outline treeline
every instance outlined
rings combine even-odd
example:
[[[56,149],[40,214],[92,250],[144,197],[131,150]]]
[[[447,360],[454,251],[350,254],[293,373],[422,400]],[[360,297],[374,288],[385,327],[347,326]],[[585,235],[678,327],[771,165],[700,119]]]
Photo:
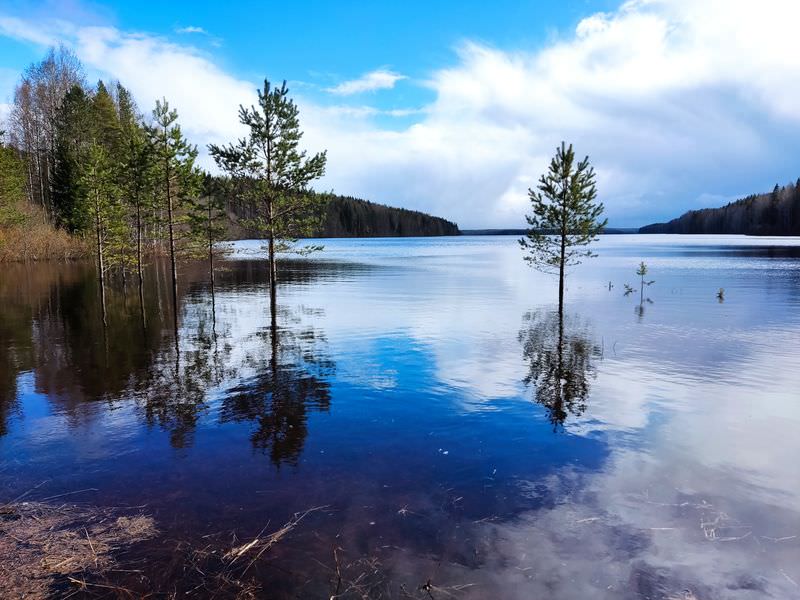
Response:
[[[771,193],[752,195],[728,204],[722,207],[688,211],[681,216],[666,223],[651,224],[639,229],[639,233],[710,234],[781,235],[800,235],[800,180],[782,187],[776,185]]]
[[[182,136],[177,114],[166,101],[157,101],[153,110],[146,114],[139,111],[129,91],[120,82],[88,84],[77,56],[63,46],[49,51],[44,60],[27,68],[17,86],[3,146],[0,179],[4,188],[0,209],[3,220],[0,242],[6,249],[7,258],[30,258],[25,256],[13,256],[13,238],[26,235],[29,225],[24,216],[32,211],[50,229],[44,235],[54,237],[67,235],[76,247],[92,248],[96,261],[102,297],[108,275],[120,279],[125,286],[130,275],[136,273],[141,296],[144,263],[148,256],[163,254],[171,257],[173,297],[177,298],[177,259],[202,256],[213,260],[214,246],[226,229],[221,223],[225,216],[217,194],[211,193],[214,182],[195,165],[198,150]],[[48,255],[31,258],[53,258]]]
[[[324,216],[320,225],[313,230],[310,237],[333,238],[366,237],[400,237],[453,236],[461,234],[455,223],[422,212],[388,206],[357,198],[332,194],[313,194],[321,198],[321,204],[325,206]],[[224,202],[226,210],[232,219],[228,239],[243,239],[258,236],[258,232],[247,228],[243,225],[254,217],[251,205],[239,202],[226,195]]]
[[[459,235],[459,230],[456,224],[439,217],[432,216],[422,212],[388,206],[347,196],[330,195],[327,204],[327,213],[324,227],[319,233],[319,237],[376,237],[447,236]]]

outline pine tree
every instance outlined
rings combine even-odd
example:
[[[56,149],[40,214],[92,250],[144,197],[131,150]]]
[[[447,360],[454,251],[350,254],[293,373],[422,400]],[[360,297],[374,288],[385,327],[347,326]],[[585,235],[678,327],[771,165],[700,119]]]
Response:
[[[156,183],[155,150],[137,112],[135,104],[129,92],[118,83],[117,88],[118,111],[121,131],[120,174],[120,186],[123,191],[133,224],[135,252],[135,264],[137,276],[139,301],[143,324],[147,325],[144,304],[144,275],[143,250],[145,229],[148,212],[151,207],[153,191]]]
[[[105,148],[95,141],[89,147],[84,171],[81,182],[86,194],[87,211],[91,218],[93,227],[103,324],[107,326],[105,294],[106,246],[114,222],[118,217],[117,213],[119,205],[115,198],[117,191],[115,174]]]
[[[174,329],[177,335],[178,325],[177,274],[176,262],[177,258],[178,212],[179,206],[196,192],[197,178],[193,165],[197,155],[196,147],[189,144],[182,134],[180,127],[177,123],[178,112],[170,109],[166,99],[157,102],[153,114],[155,123],[150,129],[150,137],[155,150],[158,184],[163,202],[167,210],[167,221],[172,283]]]
[[[202,191],[197,198],[189,200],[189,211],[188,215],[189,227],[189,234],[191,238],[193,255],[207,260],[209,265],[209,275],[213,299],[215,282],[214,271],[214,253],[219,250],[219,243],[224,240],[228,230],[226,226],[227,220],[223,194],[226,183],[206,173],[203,177]]]
[[[249,128],[248,136],[235,143],[224,146],[209,145],[209,150],[219,166],[231,176],[237,200],[248,206],[254,216],[247,224],[266,239],[269,261],[270,299],[273,327],[276,322],[276,253],[291,251],[295,241],[318,230],[322,222],[325,196],[308,193],[310,183],[324,175],[326,160],[325,151],[310,157],[298,148],[302,136],[299,120],[299,111],[293,100],[289,98],[286,83],[273,88],[265,78],[263,90],[258,91],[258,106],[246,107],[240,106],[239,114],[240,122]],[[309,251],[320,247],[309,247]]]
[[[130,233],[119,188],[119,184],[122,153],[122,130],[115,100],[101,79],[92,100],[92,121],[94,142],[103,148],[107,163],[115,182],[115,195],[111,198],[107,213],[107,267],[116,269],[122,275],[123,285],[127,282],[126,273],[133,263]]]
[[[541,176],[536,190],[530,189],[529,194],[533,213],[525,217],[530,227],[525,237],[519,240],[529,265],[545,272],[557,271],[559,275],[559,312],[563,312],[565,268],[569,266],[580,264],[581,259],[596,256],[585,247],[594,241],[607,223],[607,219],[599,220],[604,210],[603,204],[595,201],[597,195],[594,170],[590,165],[588,157],[576,164],[572,144],[567,148],[563,142],[550,163],[548,172]]]

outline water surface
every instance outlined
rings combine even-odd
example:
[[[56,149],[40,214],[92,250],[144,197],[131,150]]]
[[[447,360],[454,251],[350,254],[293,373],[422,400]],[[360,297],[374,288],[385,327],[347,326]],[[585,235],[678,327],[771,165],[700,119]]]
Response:
[[[336,593],[338,560],[345,596],[503,598],[800,598],[800,352],[800,239],[654,235],[603,237],[596,247],[599,257],[569,271],[564,319],[556,313],[557,281],[525,266],[514,237],[326,240],[324,253],[280,264],[278,331],[271,330],[266,272],[258,242],[241,242],[220,268],[213,302],[202,264],[181,268],[178,350],[174,343],[167,269],[149,268],[144,327],[136,293],[115,282],[108,299],[109,329],[102,329],[92,265],[51,264],[3,268],[0,295],[0,503],[39,485],[32,499],[91,488],[71,499],[100,506],[147,506],[162,534],[138,548],[142,577],[124,583],[140,590],[191,590],[194,581],[174,566],[177,549],[223,532],[242,540],[279,527],[299,511],[321,506],[270,551],[269,559],[251,572],[271,597],[327,598]],[[635,269],[646,260],[653,283],[640,295]]]

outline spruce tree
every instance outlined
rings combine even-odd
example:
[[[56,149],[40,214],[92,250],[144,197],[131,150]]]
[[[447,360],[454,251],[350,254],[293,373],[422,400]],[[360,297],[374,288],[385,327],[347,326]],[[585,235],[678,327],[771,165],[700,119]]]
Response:
[[[81,201],[86,192],[80,187],[89,149],[93,136],[92,100],[80,85],[74,85],[66,94],[56,114],[55,121],[55,148],[54,171],[52,181],[53,206],[56,223],[73,233],[78,233],[93,227],[88,215],[83,209],[86,205]]]
[[[594,170],[590,165],[588,157],[576,163],[572,144],[568,147],[562,142],[550,164],[548,172],[541,176],[536,190],[530,188],[529,193],[533,214],[526,216],[529,228],[525,237],[518,241],[526,254],[524,258],[530,266],[545,272],[559,272],[559,312],[563,314],[565,269],[569,266],[580,264],[581,259],[596,256],[586,247],[595,240],[607,223],[606,219],[600,220],[604,208],[602,203],[595,201],[597,195]]]
[[[236,143],[223,146],[209,145],[209,150],[219,166],[231,177],[234,188],[234,197],[249,208],[254,217],[246,223],[266,239],[269,263],[270,299],[273,327],[276,323],[276,253],[291,251],[297,238],[311,235],[318,230],[322,221],[325,196],[309,193],[310,183],[324,175],[326,160],[325,151],[309,157],[298,147],[303,134],[300,128],[298,107],[289,96],[285,81],[280,87],[272,87],[265,78],[263,90],[258,90],[258,106],[240,107],[239,114],[240,122],[249,128],[248,135]],[[308,250],[320,249],[312,246]]]

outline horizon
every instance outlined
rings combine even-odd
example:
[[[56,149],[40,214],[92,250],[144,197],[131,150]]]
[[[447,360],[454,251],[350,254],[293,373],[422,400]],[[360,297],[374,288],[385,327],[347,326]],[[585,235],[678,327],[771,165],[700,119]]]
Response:
[[[579,1],[525,7],[508,0],[485,12],[477,2],[395,7],[308,3],[270,8],[210,4],[193,6],[190,17],[184,6],[117,2],[98,4],[13,1],[0,10],[0,120],[7,115],[17,81],[28,64],[40,60],[49,46],[61,43],[75,51],[85,67],[88,81],[118,80],[132,91],[141,111],[148,115],[156,98],[166,97],[177,110],[186,135],[200,150],[202,167],[215,171],[204,145],[230,141],[242,133],[237,120],[238,104],[251,104],[262,79],[287,80],[299,107],[305,145],[310,152],[328,149],[329,166],[317,189],[440,216],[467,230],[523,228],[529,205],[527,195],[562,139],[590,158],[598,174],[599,199],[605,204],[610,228],[635,228],[676,218],[688,210],[714,207],[794,181],[800,174],[792,160],[800,148],[800,108],[793,100],[800,89],[800,59],[792,46],[793,25],[800,17],[800,4],[768,0],[755,9],[743,1],[685,0]],[[263,36],[265,24],[274,19],[286,25]]]

